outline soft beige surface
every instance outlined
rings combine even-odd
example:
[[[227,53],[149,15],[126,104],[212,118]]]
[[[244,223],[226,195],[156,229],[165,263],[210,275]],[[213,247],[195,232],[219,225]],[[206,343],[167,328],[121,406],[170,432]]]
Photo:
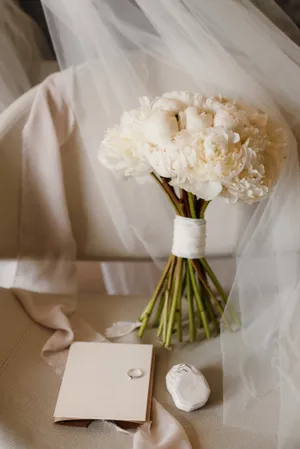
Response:
[[[41,328],[30,320],[10,292],[0,289],[0,449],[110,449],[131,449],[131,437],[118,432],[107,423],[95,422],[87,429],[76,429],[53,425],[52,418],[58,392],[60,380],[40,358],[40,351],[52,332]],[[155,377],[155,396],[183,425],[195,449],[275,449],[275,443],[265,437],[251,435],[235,429],[224,428],[222,424],[222,392],[219,341],[216,339],[211,341],[179,348],[172,351],[160,350],[157,357],[157,367]],[[212,396],[204,409],[189,414],[181,412],[174,407],[165,387],[164,377],[170,367],[179,362],[193,363],[203,371],[212,389]],[[79,312],[94,327],[101,332],[114,321],[121,319],[135,319],[144,304],[141,299],[102,297],[95,295],[81,296],[79,303]],[[125,337],[122,341],[137,341],[135,335]],[[151,342],[153,335],[149,332],[144,341]]]

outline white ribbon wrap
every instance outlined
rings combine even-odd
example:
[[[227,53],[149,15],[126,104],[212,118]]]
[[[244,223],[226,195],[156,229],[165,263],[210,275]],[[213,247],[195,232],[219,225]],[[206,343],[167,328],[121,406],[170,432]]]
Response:
[[[172,254],[179,257],[190,259],[196,259],[205,257],[206,235],[206,220],[202,219],[196,219],[185,217],[180,216],[176,215],[174,222],[173,243],[172,250]]]

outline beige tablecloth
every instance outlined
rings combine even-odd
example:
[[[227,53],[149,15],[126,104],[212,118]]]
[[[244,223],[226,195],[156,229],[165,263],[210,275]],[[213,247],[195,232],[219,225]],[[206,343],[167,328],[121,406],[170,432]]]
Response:
[[[0,449],[98,449],[131,449],[131,436],[116,431],[109,423],[95,422],[87,429],[68,428],[54,425],[52,418],[61,379],[40,359],[40,351],[52,332],[33,323],[17,301],[8,290],[0,289]],[[190,439],[194,449],[275,449],[275,442],[264,436],[250,434],[237,429],[225,428],[222,423],[222,383],[219,342],[217,338],[210,341],[177,347],[172,352],[158,348],[154,395],[183,425]],[[165,387],[165,375],[171,366],[179,362],[192,363],[200,368],[210,384],[212,392],[209,402],[203,409],[190,413],[185,413],[176,409]],[[78,312],[99,332],[104,332],[105,328],[120,319],[129,320],[135,319],[143,306],[143,300],[137,298],[103,297],[96,295],[83,295],[79,300]],[[154,334],[150,331],[146,334],[144,342],[153,342]],[[138,341],[135,334],[123,338],[122,341]]]

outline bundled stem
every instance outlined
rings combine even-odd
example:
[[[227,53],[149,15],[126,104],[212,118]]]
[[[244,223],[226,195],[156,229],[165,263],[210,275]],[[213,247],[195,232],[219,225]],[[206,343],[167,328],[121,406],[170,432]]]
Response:
[[[143,334],[147,325],[160,293],[161,293],[162,288],[170,268],[170,267],[174,261],[175,257],[175,256],[171,255],[166,266],[158,284],[152,297],[146,308],[141,316],[142,324],[139,330],[139,336],[141,337]]]
[[[182,325],[184,310],[182,299],[186,297],[189,328],[189,338],[190,342],[195,342],[197,328],[202,330],[206,338],[210,338],[213,332],[219,331],[220,323],[227,301],[227,296],[225,292],[212,269],[205,258],[195,259],[184,259],[171,254],[158,284],[152,297],[140,318],[141,324],[138,335],[142,337],[155,308],[154,326],[158,327],[157,334],[162,340],[163,345],[167,348],[171,346],[173,333],[176,329],[179,343],[183,340],[183,334]],[[199,200],[192,194],[180,189],[178,196],[173,187],[169,185],[168,179],[158,177],[152,174],[155,179],[165,192],[177,215],[198,219],[204,219],[208,201]],[[224,324],[230,329],[230,322],[223,316]],[[231,312],[234,322],[239,325],[238,318]]]
[[[189,270],[187,270],[187,276],[186,274],[187,280],[187,300],[188,304],[189,324],[189,340],[194,343],[196,334],[195,329],[195,320],[194,309],[193,298],[192,285]]]

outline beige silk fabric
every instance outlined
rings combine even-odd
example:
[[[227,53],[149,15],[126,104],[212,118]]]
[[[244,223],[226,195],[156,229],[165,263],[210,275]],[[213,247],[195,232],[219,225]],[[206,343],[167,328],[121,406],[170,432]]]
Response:
[[[22,162],[22,186],[19,237],[19,257],[12,292],[33,321],[40,325],[53,330],[54,334],[48,339],[42,350],[42,357],[58,374],[62,374],[66,359],[68,348],[74,340],[85,341],[103,341],[104,337],[95,331],[76,314],[76,248],[67,206],[61,162],[62,152],[66,149],[65,144],[75,130],[76,124],[72,110],[65,96],[66,86],[74,83],[75,71],[71,70],[63,74],[56,74],[45,81],[38,89],[26,124],[23,131]],[[146,425],[136,432],[133,439],[134,449],[140,449],[160,447],[166,449],[190,449],[190,443],[181,425],[161,406],[154,402],[154,420],[151,429]]]

